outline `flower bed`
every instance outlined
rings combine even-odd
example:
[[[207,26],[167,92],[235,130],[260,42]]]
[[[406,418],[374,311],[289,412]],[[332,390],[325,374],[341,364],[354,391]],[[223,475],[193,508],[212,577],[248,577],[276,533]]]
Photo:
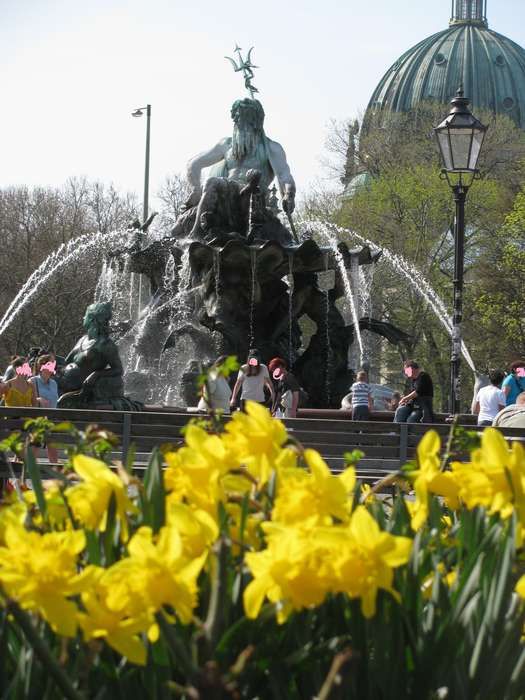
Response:
[[[143,482],[130,473],[133,456],[115,471],[106,464],[112,436],[75,433],[77,444],[69,448],[72,473],[42,485],[30,448],[15,437],[7,446],[24,452],[34,490],[6,495],[0,513],[1,661],[6,697],[31,697],[37,687],[39,698],[145,697],[298,699],[313,698],[523,698],[525,681],[523,539],[525,520],[525,452],[519,444],[507,445],[497,430],[485,429],[479,446],[470,435],[471,460],[467,463],[439,459],[439,437],[430,430],[419,444],[417,461],[397,476],[400,484],[412,483],[415,499],[403,488],[386,497],[357,483],[353,464],[334,476],[316,451],[304,450],[287,435],[284,425],[258,404],[248,404],[247,413],[236,413],[220,434],[194,423],[185,430],[185,445],[176,452],[165,446],[153,452]],[[51,429],[37,422],[32,435]]]

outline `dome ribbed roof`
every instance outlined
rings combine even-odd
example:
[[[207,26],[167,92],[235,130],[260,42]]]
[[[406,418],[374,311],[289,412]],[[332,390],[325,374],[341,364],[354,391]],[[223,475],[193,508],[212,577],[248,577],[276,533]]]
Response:
[[[466,96],[471,100],[472,110],[485,109],[498,114],[507,114],[520,128],[525,129],[525,50],[510,39],[489,29],[485,21],[452,18],[450,27],[422,41],[402,55],[383,77],[373,94],[367,109],[368,113],[389,112],[408,112],[425,100],[449,103],[461,84]]]

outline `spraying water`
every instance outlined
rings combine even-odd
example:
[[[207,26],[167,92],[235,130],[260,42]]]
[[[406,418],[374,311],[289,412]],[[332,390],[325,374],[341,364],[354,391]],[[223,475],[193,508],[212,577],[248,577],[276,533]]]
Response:
[[[381,246],[384,259],[409,282],[413,289],[425,299],[449,334],[452,335],[452,321],[448,313],[446,306],[442,300],[419,271],[401,256],[394,253],[385,247]],[[305,225],[320,231],[327,239],[331,237],[337,240],[337,235],[342,234],[356,239],[362,243],[373,248],[379,248],[375,243],[355,232],[329,223],[317,221],[307,221]],[[468,350],[462,340],[462,354],[472,371],[476,372],[475,366]]]
[[[126,231],[117,230],[105,235],[100,232],[87,234],[71,240],[61,246],[47,257],[41,264],[30,276],[17,294],[0,320],[0,336],[4,333],[18,315],[54,275],[60,270],[66,267],[76,260],[84,257],[89,253],[94,253],[98,256],[102,255],[118,243],[122,244],[128,235]]]
[[[343,281],[346,296],[350,306],[355,335],[359,348],[360,362],[364,362],[364,353],[361,332],[359,326],[359,319],[356,307],[354,295],[347,268],[346,268],[343,256],[338,247],[338,241],[334,235],[325,235],[325,236],[331,247]],[[324,230],[322,233],[326,233]]]

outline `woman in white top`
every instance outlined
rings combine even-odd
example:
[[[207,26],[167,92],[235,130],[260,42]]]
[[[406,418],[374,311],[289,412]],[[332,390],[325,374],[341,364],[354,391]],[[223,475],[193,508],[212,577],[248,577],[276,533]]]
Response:
[[[236,405],[237,397],[241,390],[241,409],[244,410],[245,402],[248,400],[263,404],[266,402],[265,391],[265,387],[268,388],[273,404],[274,396],[274,389],[269,374],[267,366],[260,362],[258,351],[252,348],[249,352],[246,364],[241,366],[233,391],[230,404],[232,408]]]
[[[227,380],[217,369],[226,361],[227,356],[223,355],[216,360],[212,365],[209,371],[206,383],[203,388],[203,392],[198,404],[198,411],[208,412],[211,410],[220,410],[226,413],[230,413],[230,400],[232,393],[231,389]]]
[[[491,426],[495,417],[505,406],[506,401],[504,393],[500,388],[504,379],[504,373],[500,370],[489,370],[489,379],[491,384],[480,389],[476,397],[476,401],[473,413],[478,414],[478,425],[483,426]]]

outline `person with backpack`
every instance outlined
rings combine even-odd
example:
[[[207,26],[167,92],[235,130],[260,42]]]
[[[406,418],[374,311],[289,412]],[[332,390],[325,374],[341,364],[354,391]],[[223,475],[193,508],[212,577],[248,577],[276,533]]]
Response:
[[[502,385],[502,390],[505,396],[506,406],[508,406],[516,403],[516,400],[519,394],[525,391],[525,361],[521,360],[512,363],[509,367],[509,372]]]

